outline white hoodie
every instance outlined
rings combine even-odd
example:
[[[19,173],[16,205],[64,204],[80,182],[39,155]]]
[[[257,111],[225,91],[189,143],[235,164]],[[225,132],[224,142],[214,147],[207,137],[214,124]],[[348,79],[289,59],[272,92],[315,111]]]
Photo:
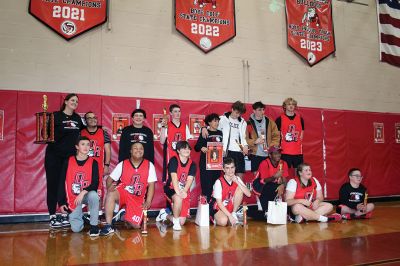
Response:
[[[237,142],[238,141],[243,145],[248,145],[246,141],[246,132],[247,124],[245,120],[241,117],[234,119],[230,117],[231,111],[221,116],[220,115],[220,119],[218,129],[223,132],[223,148],[224,152],[233,151],[240,152],[241,150]],[[229,148],[227,146],[229,141]],[[228,139],[230,135],[230,140]]]

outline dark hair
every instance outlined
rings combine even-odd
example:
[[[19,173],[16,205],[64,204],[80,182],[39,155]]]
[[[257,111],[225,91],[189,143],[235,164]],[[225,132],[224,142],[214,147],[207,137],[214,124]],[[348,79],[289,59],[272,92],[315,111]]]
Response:
[[[361,171],[359,168],[351,168],[348,172],[348,176],[350,177],[353,173],[353,172],[358,171],[362,172]]]
[[[256,102],[252,105],[253,110],[255,110],[259,108],[265,108],[265,104],[264,104],[260,101]]]
[[[176,151],[178,151],[184,148],[189,148],[191,150],[190,144],[186,141],[178,141],[176,145]]]
[[[169,110],[171,113],[173,109],[176,108],[180,108],[178,109],[182,108],[177,104],[172,104],[171,106],[170,104]]]
[[[136,109],[132,112],[131,117],[135,117],[133,116],[137,113],[142,113],[144,118],[146,118],[146,113],[143,109],[137,108],[139,109]]]
[[[207,115],[204,120],[205,124],[207,125],[214,120],[218,120],[219,122],[220,118],[219,115],[215,113],[210,113],[212,114]]]
[[[233,158],[229,157],[225,157],[223,160],[223,167],[225,167],[225,165],[231,164],[235,164],[233,165],[236,166],[235,161]]]
[[[87,117],[87,114],[93,113],[94,115],[94,112],[93,111],[89,111],[85,113],[84,118],[86,120],[87,120],[86,115]]]
[[[132,146],[136,144],[141,144],[143,147],[144,149],[144,147],[143,143],[142,143],[138,141],[135,141],[131,143],[130,148],[131,150],[132,148]]]
[[[73,93],[69,93],[71,94],[66,95],[66,97],[65,97],[60,109],[60,111],[64,111],[64,110],[66,106],[65,101],[67,101],[73,97],[75,97],[79,98],[77,94]]]
[[[88,137],[84,136],[80,136],[77,138],[76,145],[79,145],[80,141],[86,140],[90,142],[90,139]]]
[[[309,167],[311,166],[307,163],[303,162],[304,163],[299,164],[296,169],[296,173],[299,179],[300,179],[300,173],[305,167]],[[300,183],[302,187],[307,187],[311,186],[312,182],[311,180],[308,180],[308,182],[306,186],[304,186],[302,182],[300,180]]]
[[[233,103],[232,106],[232,110],[234,110],[238,111],[242,114],[243,114],[247,111],[246,110],[245,104],[240,101],[237,101]]]

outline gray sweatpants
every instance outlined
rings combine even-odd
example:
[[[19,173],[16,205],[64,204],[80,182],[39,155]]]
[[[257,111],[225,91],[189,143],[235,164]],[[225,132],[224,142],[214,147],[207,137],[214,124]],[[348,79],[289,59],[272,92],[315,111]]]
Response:
[[[77,205],[74,211],[69,214],[69,221],[71,225],[71,228],[73,232],[79,232],[83,230],[84,224],[82,216],[82,204],[84,204],[88,205],[89,210],[90,214],[90,224],[96,226],[98,225],[99,205],[99,197],[97,193],[97,191],[89,191],[84,197],[81,204]]]

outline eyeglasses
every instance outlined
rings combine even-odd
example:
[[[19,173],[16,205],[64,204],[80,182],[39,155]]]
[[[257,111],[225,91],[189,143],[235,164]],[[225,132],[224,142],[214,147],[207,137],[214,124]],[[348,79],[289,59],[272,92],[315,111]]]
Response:
[[[97,117],[88,117],[85,119],[90,120],[97,120]]]
[[[361,175],[350,175],[357,178],[363,178],[363,176]]]

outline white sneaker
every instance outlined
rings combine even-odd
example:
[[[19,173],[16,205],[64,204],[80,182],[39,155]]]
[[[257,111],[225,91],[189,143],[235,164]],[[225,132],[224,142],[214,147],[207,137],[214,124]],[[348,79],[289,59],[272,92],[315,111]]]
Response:
[[[295,222],[299,224],[303,222],[304,220],[302,216],[300,215],[296,215],[295,218]]]
[[[157,222],[164,221],[162,222],[166,221],[168,213],[167,215],[167,213],[165,209],[161,209],[157,217],[156,218],[156,222]]]
[[[181,231],[182,229],[181,225],[180,224],[180,219],[178,218],[173,218],[173,230],[176,231]]]
[[[235,218],[236,222],[237,225],[239,222],[238,216],[237,216],[236,212],[232,212],[231,215]]]

